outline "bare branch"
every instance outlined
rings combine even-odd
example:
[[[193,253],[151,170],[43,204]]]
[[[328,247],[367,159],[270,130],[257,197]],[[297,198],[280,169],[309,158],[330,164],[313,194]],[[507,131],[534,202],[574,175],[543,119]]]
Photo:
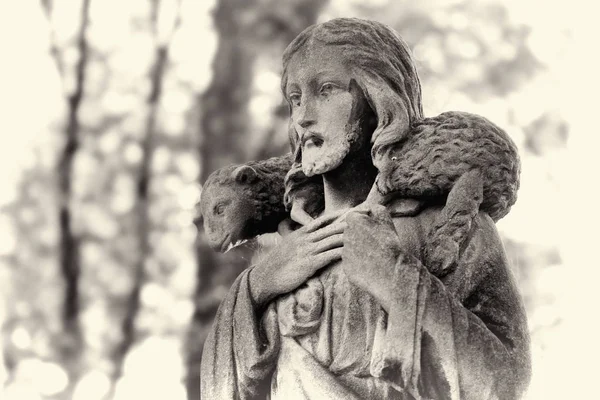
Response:
[[[52,57],[55,61],[57,69],[62,80],[64,80],[64,64],[61,53],[56,42],[56,37],[52,22],[53,2],[52,0],[40,0],[43,9],[45,13],[49,23],[50,37],[50,53]]]
[[[158,22],[159,16],[160,0],[150,0],[151,6],[150,4],[151,9],[150,18],[152,33],[154,37],[157,37],[158,33]]]
[[[174,22],[173,27],[169,34],[167,38],[167,43],[170,43],[175,33],[178,29],[180,27],[182,18],[181,17],[181,10],[182,0],[177,0],[177,11]]]
[[[73,234],[71,212],[69,205],[72,192],[71,188],[74,158],[79,146],[79,137],[80,128],[79,111],[84,92],[85,74],[88,57],[88,47],[85,36],[89,21],[90,0],[83,0],[81,15],[81,23],[77,38],[77,48],[79,52],[79,59],[75,67],[76,83],[75,90],[67,99],[68,112],[65,130],[65,144],[57,166],[60,201],[59,202],[59,219],[60,241],[59,248],[61,270],[65,284],[65,294],[62,313],[63,329],[63,341],[60,350],[65,364],[69,365],[70,387],[75,383],[79,368],[79,363],[82,344],[81,330],[79,320],[79,312],[80,308],[79,295],[80,260],[79,251],[79,239]],[[51,2],[47,1],[43,3],[49,16],[51,12]],[[60,57],[57,49],[56,58],[60,70]]]

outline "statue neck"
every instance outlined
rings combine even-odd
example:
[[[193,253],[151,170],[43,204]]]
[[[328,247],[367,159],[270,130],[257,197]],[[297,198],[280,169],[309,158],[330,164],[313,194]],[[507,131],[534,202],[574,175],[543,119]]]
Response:
[[[348,157],[339,167],[332,171],[323,174],[324,192],[325,207],[323,215],[347,208],[351,208],[363,202],[366,198],[374,182],[378,170],[373,166],[370,154],[367,152],[366,156],[352,158]]]

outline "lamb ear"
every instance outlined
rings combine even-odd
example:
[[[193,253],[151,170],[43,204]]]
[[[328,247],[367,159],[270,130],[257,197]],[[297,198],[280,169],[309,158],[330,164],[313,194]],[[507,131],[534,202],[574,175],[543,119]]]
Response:
[[[238,167],[234,170],[232,175],[236,182],[246,184],[254,182],[257,178],[257,172],[251,166],[243,165]]]

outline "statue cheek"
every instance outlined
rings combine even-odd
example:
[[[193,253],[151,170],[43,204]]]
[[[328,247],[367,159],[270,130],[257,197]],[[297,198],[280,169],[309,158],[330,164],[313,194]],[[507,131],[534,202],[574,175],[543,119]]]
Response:
[[[242,224],[244,220],[245,222],[252,214],[253,209],[251,205],[248,201],[244,199],[240,199],[239,201],[229,205],[229,206],[222,222],[230,225],[228,226],[238,225]]]
[[[204,224],[204,229],[207,235],[212,236],[210,235],[214,235],[215,231],[214,226],[215,228],[215,225],[213,221],[211,219],[207,218],[206,217]]]

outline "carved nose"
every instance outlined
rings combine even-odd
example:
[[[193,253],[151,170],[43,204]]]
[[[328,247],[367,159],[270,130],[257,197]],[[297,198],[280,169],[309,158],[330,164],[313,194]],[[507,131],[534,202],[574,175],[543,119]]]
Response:
[[[299,110],[297,116],[296,123],[301,127],[305,129],[311,125],[315,123],[314,109],[314,105],[309,101],[304,101]]]

